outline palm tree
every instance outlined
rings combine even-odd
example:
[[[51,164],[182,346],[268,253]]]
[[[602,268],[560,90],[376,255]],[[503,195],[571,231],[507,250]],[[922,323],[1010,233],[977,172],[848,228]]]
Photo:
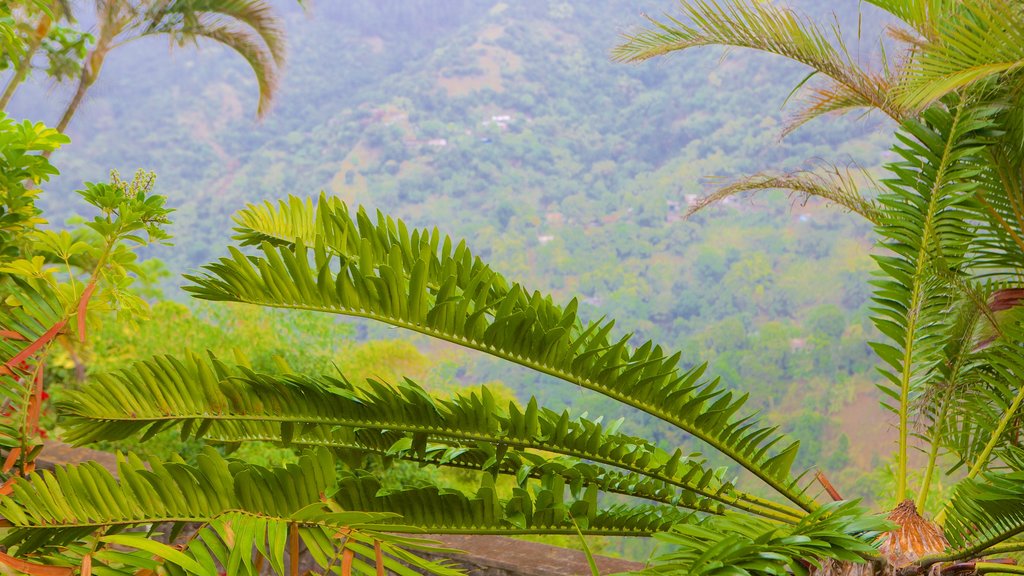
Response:
[[[281,23],[268,2],[264,0],[96,0],[95,5],[97,20],[96,42],[84,61],[75,91],[56,127],[58,131],[64,132],[83,101],[84,96],[97,79],[105,59],[109,52],[137,39],[158,35],[168,35],[179,46],[202,39],[209,39],[228,47],[244,57],[255,74],[260,88],[258,115],[266,114],[275,90],[280,69],[284,62],[285,52],[284,34]]]
[[[54,29],[54,25],[62,21],[74,22],[70,4],[68,0],[56,0],[49,2],[42,0],[32,0],[22,3],[21,9],[25,16],[36,19],[33,25],[27,25],[24,33],[27,37],[23,45],[17,50],[13,50],[8,52],[12,57],[11,65],[14,73],[5,86],[3,91],[0,95],[0,111],[5,110],[15,92],[27,78],[32,68],[32,61],[39,50],[43,47],[43,43]]]
[[[631,39],[617,54],[639,58],[711,43],[768,49],[815,66],[831,80],[812,89],[810,115],[871,105],[898,119],[894,162],[877,198],[866,199],[844,173],[837,176],[853,207],[876,222],[881,236],[875,322],[886,341],[872,344],[883,362],[886,393],[901,432],[895,506],[886,519],[822,496],[839,496],[822,478],[791,470],[799,448],[744,408],[746,395],[726,390],[676,353],[615,331],[614,321],[581,321],[575,300],[564,303],[505,279],[461,243],[433,229],[414,230],[382,213],[372,216],[329,197],[250,206],[236,216],[237,246],[188,280],[195,298],[366,318],[477,351],[592,391],[677,428],[744,472],[742,480],[679,447],[668,452],[612,423],[537,403],[498,405],[486,387],[448,397],[433,396],[412,382],[350,382],[343,374],[262,373],[211,354],[152,358],[90,382],[63,401],[65,438],[79,444],[178,429],[183,436],[229,447],[254,439],[307,450],[298,464],[268,470],[208,450],[195,462],[144,463],[131,455],[121,457],[117,478],[95,465],[73,465],[15,480],[0,512],[11,525],[0,562],[25,570],[140,572],[256,574],[264,564],[296,575],[300,541],[327,572],[379,574],[402,560],[441,574],[453,569],[414,556],[431,544],[409,537],[412,533],[553,534],[655,536],[675,545],[647,570],[653,574],[898,574],[1023,573],[1021,568],[990,559],[1024,548],[1024,453],[1018,442],[1024,364],[1021,298],[1020,197],[1019,74],[1012,58],[1024,17],[1016,6],[992,1],[883,3],[911,27],[899,35],[911,46],[905,63],[876,75],[861,72],[810,23],[768,4],[684,2],[684,14]],[[368,454],[478,472],[480,487],[474,492],[415,485],[389,492],[361,465]],[[921,517],[943,462],[962,468],[935,524]],[[916,422],[927,456],[916,502],[908,501],[910,428]],[[0,327],[39,330],[21,314],[0,317]],[[823,176],[796,190],[824,195],[834,181]],[[799,175],[782,175],[768,186],[806,181]],[[170,524],[169,540],[152,539],[160,524]],[[173,539],[190,522],[200,527],[185,539]],[[20,354],[24,346],[11,341],[4,355]],[[629,497],[616,505],[598,497],[603,494]],[[499,478],[514,486],[501,496]]]

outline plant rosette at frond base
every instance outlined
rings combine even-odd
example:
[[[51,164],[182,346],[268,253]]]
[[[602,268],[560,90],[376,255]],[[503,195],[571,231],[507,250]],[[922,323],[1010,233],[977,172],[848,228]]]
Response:
[[[941,527],[918,514],[915,503],[908,499],[896,506],[886,518],[896,526],[891,530],[881,535],[878,540],[881,557],[879,562],[858,563],[844,562],[831,560],[823,562],[821,566],[811,571],[811,576],[852,576],[897,575],[923,558],[943,553],[949,546]],[[939,573],[940,564],[933,564],[928,573]]]

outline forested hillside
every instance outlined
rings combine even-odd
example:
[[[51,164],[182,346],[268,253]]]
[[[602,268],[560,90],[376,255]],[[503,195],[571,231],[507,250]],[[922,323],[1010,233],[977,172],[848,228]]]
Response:
[[[230,233],[230,216],[247,202],[324,192],[404,218],[412,225],[439,226],[454,236],[471,238],[476,249],[504,273],[565,300],[576,295],[587,317],[618,317],[618,329],[682,350],[684,363],[710,362],[709,372],[751,391],[769,417],[804,441],[799,465],[816,465],[868,498],[877,484],[851,481],[867,469],[885,470],[868,452],[889,439],[863,433],[862,421],[876,416],[872,351],[865,344],[872,242],[869,225],[832,207],[778,195],[729,202],[684,220],[689,204],[738,174],[805,167],[817,158],[875,168],[883,162],[889,127],[869,117],[813,123],[780,141],[787,112],[779,107],[807,70],[757,54],[714,50],[642,65],[613,64],[608,55],[619,33],[642,23],[641,10],[660,12],[666,2],[601,1],[320,1],[306,13],[289,3],[283,3],[291,51],[280,95],[265,120],[255,121],[256,85],[238,55],[204,44],[200,51],[170,50],[162,40],[144,41],[110,56],[102,77],[68,132],[74,143],[53,157],[63,169],[44,201],[51,220],[71,217],[77,208],[72,191],[83,181],[103,180],[110,165],[129,173],[139,167],[157,171],[157,188],[175,209],[175,251],[154,252],[174,275],[164,286],[167,297],[180,299],[178,275],[223,255]],[[550,404],[562,399],[578,409],[604,414],[607,407],[582,392],[567,392],[472,355],[470,367],[450,376],[465,382],[503,381],[515,391],[532,390]],[[51,119],[64,89],[35,86],[22,90],[9,110],[14,116]],[[838,21],[863,31],[865,54],[882,30],[882,16],[849,2]],[[634,415],[625,428],[648,427],[646,436],[674,442]],[[356,335],[391,338],[391,333],[360,327]],[[822,15],[815,2],[800,2],[801,7]]]

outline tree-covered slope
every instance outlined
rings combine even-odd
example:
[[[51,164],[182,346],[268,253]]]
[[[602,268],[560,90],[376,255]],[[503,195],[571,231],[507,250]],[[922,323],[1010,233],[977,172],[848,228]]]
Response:
[[[816,204],[794,206],[783,196],[731,203],[684,221],[687,204],[736,174],[801,168],[808,157],[880,165],[889,126],[857,118],[815,123],[780,141],[787,113],[779,107],[807,70],[760,54],[707,49],[698,57],[639,65],[614,64],[608,56],[620,33],[641,23],[641,11],[661,12],[671,1],[355,1],[319,3],[306,14],[290,3],[278,3],[286,18],[291,53],[279,97],[266,120],[255,121],[256,87],[242,60],[228,51],[203,44],[200,51],[171,51],[160,41],[145,41],[111,55],[101,79],[69,131],[74,143],[54,157],[63,172],[46,201],[50,218],[68,216],[76,210],[71,191],[83,180],[101,180],[108,167],[153,169],[159,174],[158,188],[175,208],[176,251],[160,254],[177,273],[222,256],[230,231],[230,215],[249,201],[326,191],[421,225],[443,222],[446,233],[467,237],[502,271],[562,297],[580,296],[583,314],[631,319],[618,328],[682,348],[687,362],[711,361],[711,372],[775,400],[762,406],[805,441],[804,463],[853,474],[869,465],[865,450],[881,439],[843,435],[855,428],[834,416],[845,404],[874,405],[870,391],[872,355],[863,344],[871,230],[855,218]],[[16,116],[53,119],[64,90],[36,86],[22,91],[10,110]],[[522,390],[532,382],[480,360],[459,377],[477,382],[499,378]],[[860,25],[869,39],[881,32],[881,17],[866,8]],[[581,408],[604,409],[580,393],[563,398]],[[857,26],[856,2],[839,20]],[[809,1],[798,4],[820,13]]]

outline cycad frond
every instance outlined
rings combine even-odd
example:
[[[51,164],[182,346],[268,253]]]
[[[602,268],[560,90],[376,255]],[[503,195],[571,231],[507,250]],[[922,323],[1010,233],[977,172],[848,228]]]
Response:
[[[973,558],[984,554],[986,549],[1024,532],[1024,472],[1015,471],[1006,473],[986,473],[981,477],[963,480],[957,485],[945,511],[944,533],[954,552],[951,559]]]
[[[879,208],[875,201],[864,196],[860,190],[862,182],[872,183],[870,176],[861,170],[861,177],[857,178],[850,169],[841,169],[835,166],[828,166],[822,171],[801,171],[784,174],[757,174],[742,179],[703,198],[687,211],[687,217],[724,199],[741,193],[775,189],[783,190],[800,195],[805,199],[812,197],[821,198],[862,216],[869,221],[877,225],[879,221]]]
[[[475,257],[461,241],[458,245],[436,231],[408,230],[403,223],[378,214],[376,226],[362,210],[353,222],[343,202],[321,198],[314,214],[305,209],[306,225],[298,227],[300,233],[314,223],[316,232],[310,249],[302,237],[286,239],[295,227],[269,230],[241,228],[239,237],[245,244],[265,235],[280,238],[276,243],[262,242],[259,257],[248,257],[231,247],[232,256],[206,266],[207,274],[188,277],[194,284],[185,288],[198,298],[242,302],[274,307],[314,310],[370,318],[487,353],[598,392],[683,429],[736,461],[794,503],[810,511],[815,506],[789,475],[798,443],[773,451],[783,438],[772,428],[759,427],[751,416],[736,417],[747,398],[722,389],[716,380],[701,380],[703,368],[684,371],[678,367],[680,354],[669,355],[652,342],[629,347],[630,336],[612,340],[613,322],[599,321],[584,325],[577,316],[576,300],[561,308],[551,298],[508,282]],[[249,213],[272,211],[271,207],[249,207]],[[283,222],[289,218],[263,218],[267,222]],[[283,213],[292,210],[282,202]]]
[[[326,450],[306,454],[287,468],[269,469],[224,459],[210,448],[200,455],[195,466],[180,460],[146,465],[134,455],[119,455],[118,478],[96,463],[57,467],[54,472],[44,471],[16,481],[12,496],[0,502],[0,513],[14,527],[2,541],[23,557],[46,557],[53,546],[69,545],[100,526],[108,527],[108,535],[100,538],[101,542],[140,549],[141,555],[127,554],[121,549],[104,548],[90,556],[95,568],[153,568],[152,554],[191,573],[216,576],[215,559],[233,574],[253,574],[252,558],[255,550],[282,573],[287,531],[300,529],[308,548],[322,551],[349,546],[365,550],[368,544],[372,563],[374,542],[381,542],[389,553],[384,562],[386,568],[398,568],[398,559],[445,574],[455,574],[442,565],[417,558],[399,547],[430,547],[430,542],[387,536],[386,531],[416,531],[413,527],[394,524],[394,512],[343,511],[334,503],[323,503],[324,494],[333,494],[338,484],[334,460]],[[161,523],[199,523],[204,525],[182,551],[152,541],[141,533],[118,533],[130,527]],[[341,531],[348,540],[333,537]],[[75,546],[64,554],[74,554]]]
[[[472,467],[474,453],[480,469],[520,473],[527,450],[540,450],[588,460],[623,471],[617,474],[600,467],[587,484],[624,486],[623,481],[646,479],[631,487],[632,495],[659,500],[701,511],[720,513],[724,504],[791,521],[800,514],[778,506],[766,508],[761,500],[737,491],[717,473],[705,468],[703,460],[677,452],[669,454],[643,439],[624,435],[601,423],[542,408],[533,399],[522,412],[512,403],[507,410],[497,405],[489,392],[456,395],[450,399],[434,398],[410,381],[394,387],[373,381],[358,389],[342,379],[291,376],[273,377],[194,356],[184,362],[164,356],[138,363],[131,369],[99,377],[72,396],[64,407],[69,415],[65,439],[78,443],[127,437],[145,431],[145,438],[170,425],[182,425],[182,436],[202,437],[225,443],[260,440],[343,449],[357,449],[427,461],[427,442],[444,445],[453,452],[437,455],[440,460],[463,456],[462,467]],[[480,463],[481,445],[492,445]],[[116,406],[109,402],[111,396],[120,399]]]
[[[638,33],[625,35],[625,42],[613,49],[613,57],[620,61],[635,62],[699,46],[719,46],[749,48],[779,55],[806,65],[837,82],[870,106],[881,110],[895,119],[902,120],[905,114],[888,97],[889,86],[880,76],[869,74],[858,67],[846,53],[843,39],[837,35],[831,40],[821,28],[791,11],[768,2],[749,3],[738,0],[685,0],[681,7],[681,19],[666,15],[663,21],[648,16],[652,27]]]
[[[699,525],[680,525],[668,534],[659,534],[657,538],[675,546],[674,550],[655,559],[656,564],[643,573],[648,574],[685,574],[692,576],[733,573],[761,576],[782,576],[788,574],[807,574],[807,565],[821,566],[824,559],[861,563],[876,551],[871,543],[888,525],[881,517],[865,516],[854,503],[837,502],[824,505],[796,525],[784,527],[757,519],[730,516],[709,518]]]
[[[980,163],[977,155],[991,121],[991,110],[954,106],[950,110],[933,108],[925,112],[922,121],[907,120],[897,135],[902,144],[894,149],[904,160],[888,167],[895,177],[885,181],[888,191],[879,197],[882,243],[892,254],[874,256],[883,273],[876,282],[874,324],[893,342],[871,344],[886,365],[882,372],[888,381],[882,388],[895,402],[893,409],[900,418],[900,468],[896,501],[902,500],[905,494],[906,457],[910,404],[921,389],[921,380],[940,353],[942,318],[951,303],[944,281],[933,273],[934,268],[957,273],[971,237],[963,222],[971,220],[967,208],[977,184],[972,180]]]
[[[603,509],[598,506],[596,487],[587,491],[580,500],[565,501],[563,492],[542,488],[533,492],[519,488],[513,489],[513,497],[503,502],[499,499],[490,477],[485,475],[483,483],[475,495],[469,496],[458,491],[430,486],[403,489],[390,492],[382,490],[378,476],[368,473],[354,473],[342,477],[334,499],[342,509],[396,514],[395,524],[414,526],[431,533],[511,534],[553,533],[575,534],[574,519],[584,533],[644,536],[668,530],[673,524],[698,521],[696,514],[680,512],[672,506],[616,505]]]
[[[1024,402],[1024,388],[1019,384],[1024,373],[1024,358],[1020,353],[1024,337],[1020,323],[1023,315],[1021,310],[994,313],[999,332],[998,337],[986,337],[970,354],[961,370],[963,382],[957,387],[951,407],[950,427],[945,434],[946,441],[958,458],[969,467],[968,477],[973,477],[982,471],[995,468],[995,455],[1019,442],[1020,427],[1019,422]]]
[[[1024,151],[1020,148],[1024,140],[1024,134],[1021,130],[1024,123],[1024,109],[1019,104],[1003,109],[998,126],[999,130],[1005,131],[1005,135],[996,144],[988,147],[988,157],[990,161],[979,175],[977,218],[987,225],[978,227],[972,248],[974,254],[973,265],[986,273],[1004,276],[1019,275],[1024,266],[1024,160]]]

